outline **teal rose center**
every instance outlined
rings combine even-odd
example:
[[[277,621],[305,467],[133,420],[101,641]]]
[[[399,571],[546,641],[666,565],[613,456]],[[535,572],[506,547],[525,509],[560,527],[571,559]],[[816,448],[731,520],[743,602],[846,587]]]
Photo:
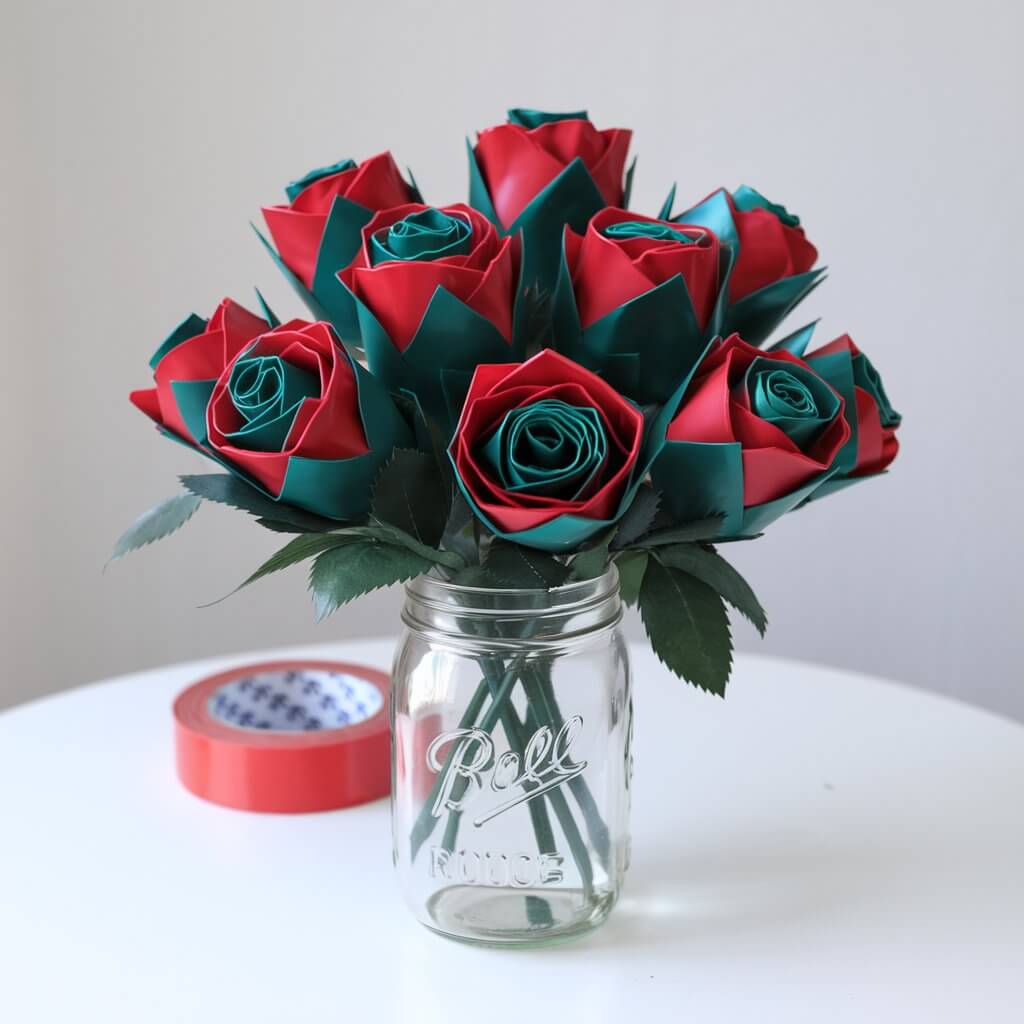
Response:
[[[473,228],[464,218],[446,213],[434,207],[410,215],[386,228],[381,228],[371,236],[370,254],[372,265],[394,261],[430,261],[453,256],[470,254],[473,242]]]
[[[231,400],[242,421],[240,428],[224,436],[233,446],[255,451],[281,451],[285,445],[296,415],[305,399],[320,397],[320,381],[316,375],[298,367],[275,355],[243,357],[236,362],[229,377],[228,390]]]
[[[568,501],[586,500],[599,485],[608,454],[608,437],[601,417],[595,408],[574,406],[559,400],[547,399],[509,411],[498,427],[482,446],[481,461],[491,472],[495,481],[506,490]]]
[[[840,409],[840,400],[833,390],[819,377],[805,368],[795,365],[780,366],[777,360],[758,358],[751,363],[740,385],[746,392],[750,407],[757,416],[779,428],[798,446],[803,448],[812,443],[822,429],[834,420]]]
[[[623,221],[606,226],[602,233],[608,238],[615,240],[623,240],[633,238],[645,238],[683,244],[696,244],[697,240],[683,231],[663,223],[642,221]]]

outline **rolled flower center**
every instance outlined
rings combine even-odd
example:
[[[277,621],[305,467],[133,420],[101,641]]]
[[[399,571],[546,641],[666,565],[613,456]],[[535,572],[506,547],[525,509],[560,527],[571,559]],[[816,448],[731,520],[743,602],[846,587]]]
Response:
[[[632,238],[646,238],[676,242],[682,244],[695,244],[698,240],[680,230],[663,223],[640,221],[623,221],[606,226],[603,232],[606,237],[616,240]]]
[[[597,487],[608,453],[608,440],[602,419],[594,408],[573,406],[559,400],[541,401],[509,411],[498,427],[482,447],[482,460],[492,472],[496,481],[506,490],[572,501],[585,500]]]
[[[228,384],[228,393],[243,422],[239,429],[224,436],[236,447],[259,451],[280,451],[284,446],[296,414],[303,401],[320,396],[320,382],[317,376],[293,365],[278,356],[241,357],[233,367]]]
[[[289,202],[293,202],[306,187],[322,178],[346,171],[354,170],[358,165],[352,159],[344,159],[330,165],[314,169],[302,177],[288,184],[285,189]]]
[[[450,215],[434,207],[410,215],[386,228],[381,228],[371,236],[371,259],[373,265],[390,261],[428,261],[451,256],[468,254],[472,248],[472,225],[461,217]]]
[[[827,384],[811,372],[795,365],[780,369],[778,362],[760,358],[753,361],[739,386],[745,389],[750,408],[757,416],[779,428],[796,444],[801,447],[808,445],[823,427],[832,421],[839,411],[839,399]]]

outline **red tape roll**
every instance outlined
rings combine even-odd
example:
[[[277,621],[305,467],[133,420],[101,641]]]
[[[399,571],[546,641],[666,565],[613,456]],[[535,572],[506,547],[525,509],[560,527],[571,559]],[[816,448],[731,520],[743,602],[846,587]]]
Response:
[[[314,812],[351,806],[386,796],[390,789],[390,744],[387,709],[390,680],[385,673],[364,666],[328,661],[280,661],[238,667],[201,680],[180,694],[174,704],[177,773],[184,786],[195,795],[218,804],[242,810],[287,813]]]

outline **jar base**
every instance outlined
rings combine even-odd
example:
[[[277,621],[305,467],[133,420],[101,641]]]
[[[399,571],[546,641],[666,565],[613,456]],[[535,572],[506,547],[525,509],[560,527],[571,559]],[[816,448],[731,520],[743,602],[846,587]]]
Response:
[[[436,933],[455,940],[481,946],[530,949],[569,941],[593,930],[606,920],[615,902],[615,896],[609,892],[585,895],[582,889],[553,889],[532,888],[496,890],[477,886],[457,885],[440,890],[434,894],[426,908],[428,917],[421,922]]]

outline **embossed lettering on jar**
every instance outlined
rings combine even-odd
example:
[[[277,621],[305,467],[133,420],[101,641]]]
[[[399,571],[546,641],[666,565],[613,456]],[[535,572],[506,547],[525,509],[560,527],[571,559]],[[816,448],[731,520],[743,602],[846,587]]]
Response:
[[[621,613],[615,569],[600,578],[548,590],[488,590],[462,587],[424,576],[408,584],[403,618],[405,629],[395,660],[393,676],[393,832],[395,864],[406,903],[423,924],[450,937],[491,945],[541,944],[583,933],[604,921],[617,899],[627,865],[632,710],[627,649],[619,630]]]

